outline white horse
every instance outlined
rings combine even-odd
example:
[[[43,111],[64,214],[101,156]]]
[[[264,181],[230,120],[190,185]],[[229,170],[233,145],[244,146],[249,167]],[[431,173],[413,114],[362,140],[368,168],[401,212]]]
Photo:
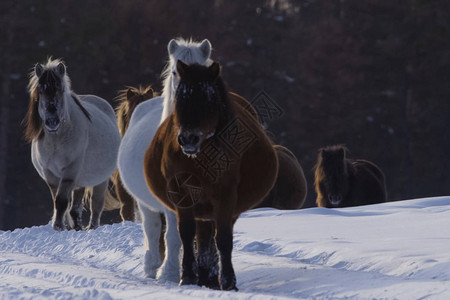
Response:
[[[179,39],[169,41],[168,48],[169,62],[162,74],[164,89],[161,97],[156,97],[142,103],[137,106],[131,118],[130,123],[120,145],[118,159],[119,173],[125,187],[137,201],[142,218],[146,252],[144,263],[145,276],[158,279],[178,282],[180,274],[179,256],[181,243],[178,233],[176,215],[159,202],[150,192],[147,186],[143,172],[144,155],[154,136],[159,125],[174,110],[174,94],[178,84],[178,79],[176,75],[176,61],[180,60],[188,64],[196,63],[204,65],[208,65],[212,63],[210,59],[211,45],[209,41],[205,40],[200,43]],[[165,257],[162,265],[159,251],[159,241],[161,230],[160,212],[164,213],[166,221],[165,248]]]
[[[98,228],[101,214],[103,210],[107,186],[109,178],[117,166],[116,162],[120,141],[120,137],[113,109],[109,103],[99,97],[91,95],[78,96],[71,89],[71,83],[66,71],[65,65],[59,60],[49,59],[45,65],[37,64],[31,74],[29,85],[30,101],[26,121],[26,138],[31,144],[31,151],[32,163],[39,174],[46,182],[51,192],[54,204],[54,213],[52,221],[52,225],[55,230],[63,230],[69,228],[82,229],[82,201],[84,194],[90,199],[91,214],[88,229]]]

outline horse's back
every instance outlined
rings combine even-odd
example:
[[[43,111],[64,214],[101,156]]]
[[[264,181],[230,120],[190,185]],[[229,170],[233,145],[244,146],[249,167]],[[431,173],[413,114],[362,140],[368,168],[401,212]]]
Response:
[[[93,95],[79,95],[80,100],[82,104],[88,111],[88,112],[92,112],[94,110],[100,112],[102,112],[110,118],[115,122],[116,122],[115,115],[114,111],[111,105],[104,99],[100,97]]]
[[[351,163],[354,169],[355,191],[355,195],[359,194],[360,204],[372,204],[386,202],[387,198],[387,194],[384,174],[378,166],[371,162],[366,160],[357,159],[355,160],[351,160]]]
[[[128,128],[124,135],[119,148],[118,163],[119,172],[122,180],[127,190],[136,198],[145,202],[149,202],[150,207],[159,210],[163,209],[162,205],[152,196],[146,184],[143,172],[143,166],[145,153],[153,138],[159,125],[163,108],[163,97],[156,97],[140,103],[133,112]]]
[[[274,148],[277,154],[279,166],[277,179],[275,184],[269,195],[256,207],[271,207],[279,209],[300,209],[306,199],[307,189],[307,185],[305,176],[302,167],[293,153],[286,147],[279,145],[273,145]]]

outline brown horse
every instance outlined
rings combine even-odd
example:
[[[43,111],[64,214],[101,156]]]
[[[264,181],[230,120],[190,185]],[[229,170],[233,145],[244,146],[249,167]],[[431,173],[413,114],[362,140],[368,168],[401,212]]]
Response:
[[[337,145],[319,149],[318,162],[315,167],[315,187],[317,195],[316,202],[317,206],[330,208],[356,206],[373,204],[386,202],[387,196],[384,173],[374,163],[364,160],[346,158],[347,149],[341,145]]]
[[[117,122],[122,139],[126,131],[130,122],[132,114],[138,105],[146,100],[150,99],[154,96],[154,92],[151,86],[144,88],[140,86],[138,88],[132,87],[119,91],[117,98],[120,104],[116,108]],[[123,221],[135,221],[135,210],[136,204],[133,198],[124,187],[118,171],[116,170],[111,178],[115,188],[116,194],[120,202],[120,214]]]
[[[270,207],[280,209],[297,209],[301,208],[305,201],[307,192],[307,182],[302,167],[293,153],[286,147],[279,145],[273,145],[278,157],[279,167],[278,174],[275,185],[267,197],[259,204],[254,208]]]
[[[220,73],[219,63],[214,63],[209,67],[194,64],[189,66],[178,60],[177,67],[180,81],[175,96],[175,110],[159,127],[146,153],[144,161],[144,173],[148,185],[153,194],[165,205],[177,214],[179,232],[183,247],[182,267],[180,284],[196,284],[226,290],[236,289],[236,279],[231,260],[234,224],[241,213],[255,206],[269,193],[276,179],[278,163],[276,154],[269,139],[254,117],[240,105],[230,100]],[[193,250],[195,236],[197,240],[197,253]]]

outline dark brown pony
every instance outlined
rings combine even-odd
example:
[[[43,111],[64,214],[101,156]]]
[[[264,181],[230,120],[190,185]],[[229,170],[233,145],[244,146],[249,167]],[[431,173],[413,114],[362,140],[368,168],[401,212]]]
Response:
[[[145,88],[139,86],[138,88],[132,87],[119,91],[117,98],[120,104],[116,108],[117,121],[121,137],[123,138],[131,119],[132,114],[137,106],[144,101],[154,97],[154,90],[149,86]],[[135,210],[136,204],[133,198],[124,187],[118,171],[116,170],[111,179],[114,184],[116,194],[120,202],[120,213],[123,221],[134,221],[135,217]]]
[[[242,106],[230,100],[220,73],[219,63],[214,63],[209,67],[197,65],[187,65],[178,60],[177,66],[180,82],[175,95],[175,111],[161,124],[146,153],[144,161],[144,173],[149,188],[158,199],[177,214],[179,232],[183,247],[183,254],[180,284],[196,284],[226,290],[236,289],[236,279],[231,259],[234,223],[241,213],[255,206],[269,193],[276,179],[278,163],[276,154],[269,139],[254,117]],[[194,251],[194,238],[196,238],[197,252]]]
[[[341,145],[337,145],[319,149],[318,162],[315,167],[315,187],[317,195],[316,202],[317,206],[330,208],[356,206],[373,204],[385,202],[387,200],[387,196],[384,173],[373,163],[365,160],[346,158],[347,149]]]

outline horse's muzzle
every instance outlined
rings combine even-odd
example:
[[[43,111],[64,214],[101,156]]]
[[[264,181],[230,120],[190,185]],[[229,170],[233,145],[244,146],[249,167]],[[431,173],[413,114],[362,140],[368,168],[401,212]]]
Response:
[[[61,123],[59,117],[47,117],[45,121],[45,125],[46,129],[50,132],[56,132],[59,128]]]
[[[342,200],[342,196],[341,194],[337,194],[335,195],[329,194],[328,197],[329,202],[330,202],[333,207],[337,207],[341,204]]]
[[[194,157],[200,152],[200,148],[201,140],[199,136],[195,134],[190,133],[184,134],[186,133],[180,133],[178,136],[178,142],[184,154],[188,155],[189,157],[193,156]]]

